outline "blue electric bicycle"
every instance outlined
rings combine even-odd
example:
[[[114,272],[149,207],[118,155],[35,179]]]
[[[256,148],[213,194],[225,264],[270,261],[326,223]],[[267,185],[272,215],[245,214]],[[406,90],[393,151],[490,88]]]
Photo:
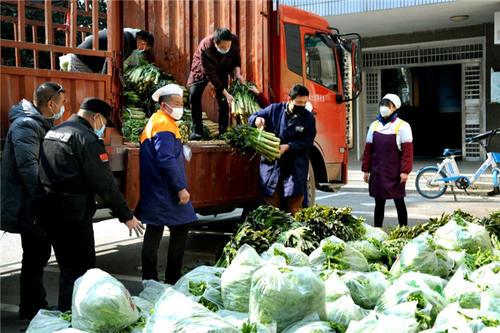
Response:
[[[467,189],[476,182],[483,173],[490,167],[492,171],[493,194],[500,194],[500,152],[489,152],[488,147],[493,136],[500,133],[500,127],[466,139],[467,143],[477,142],[487,151],[487,158],[471,178],[461,174],[454,157],[460,156],[462,152],[460,149],[445,149],[443,153],[443,161],[435,166],[427,166],[422,168],[417,172],[415,185],[419,194],[428,199],[435,199],[443,195],[449,186],[455,196],[454,187],[466,192],[468,195]],[[483,140],[486,140],[486,144],[483,144]]]

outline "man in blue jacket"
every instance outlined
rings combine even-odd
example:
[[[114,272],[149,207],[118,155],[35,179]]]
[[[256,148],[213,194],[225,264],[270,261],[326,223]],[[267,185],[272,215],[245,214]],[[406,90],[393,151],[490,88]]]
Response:
[[[309,153],[313,145],[316,134],[315,119],[311,111],[309,100],[309,92],[306,87],[297,84],[289,91],[289,102],[274,103],[256,113],[249,118],[249,124],[273,133],[281,139],[280,158],[272,162],[262,159],[260,165],[260,183],[265,202],[270,205],[284,209],[294,214],[302,208],[306,189],[309,164]]]
[[[183,90],[178,85],[170,84],[157,90],[152,96],[153,100],[160,104],[160,109],[151,116],[140,138],[140,199],[136,212],[144,224],[147,224],[142,251],[142,274],[144,280],[149,279],[159,280],[157,268],[157,254],[165,225],[169,228],[170,234],[168,257],[165,276],[165,281],[170,284],[174,284],[180,277],[185,246],[187,240],[189,224],[197,220],[196,214],[190,201],[185,172],[185,162],[180,134],[176,121],[181,119],[183,112]]]
[[[47,307],[46,294],[43,284],[43,270],[47,263],[51,253],[51,247],[45,234],[35,221],[35,200],[38,196],[39,157],[41,145],[46,133],[53,125],[53,120],[60,119],[64,112],[65,92],[62,86],[57,83],[45,82],[36,88],[33,104],[24,99],[10,109],[9,116],[10,124],[2,156],[1,181],[1,230],[20,234],[23,252],[20,287],[20,298],[19,315],[21,319],[32,319],[39,309]]]

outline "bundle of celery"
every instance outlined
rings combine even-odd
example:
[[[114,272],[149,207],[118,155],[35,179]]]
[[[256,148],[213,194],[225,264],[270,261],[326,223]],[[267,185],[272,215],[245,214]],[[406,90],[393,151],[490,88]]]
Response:
[[[250,90],[248,84],[242,84],[236,80],[232,82],[228,92],[234,97],[233,101],[231,105],[231,113],[234,115],[239,116],[242,124],[247,124],[249,116],[256,112],[260,110],[260,108],[256,100],[255,96]]]
[[[240,125],[230,129],[224,135],[223,139],[230,145],[246,152],[256,152],[260,154],[270,161],[274,161],[280,157],[280,139],[274,135],[274,133],[267,132],[260,129],[259,130],[249,125]]]
[[[139,142],[139,138],[144,128],[148,121],[148,119],[143,109],[135,107],[126,107],[125,111],[123,114],[122,132],[125,139],[130,142]]]

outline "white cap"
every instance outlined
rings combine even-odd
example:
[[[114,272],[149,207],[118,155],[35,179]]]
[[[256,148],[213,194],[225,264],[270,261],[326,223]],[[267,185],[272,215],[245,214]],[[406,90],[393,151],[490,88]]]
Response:
[[[396,109],[399,109],[401,106],[401,101],[399,97],[397,95],[393,94],[387,94],[381,99],[388,99],[395,105]]]
[[[160,97],[162,96],[169,95],[178,95],[183,96],[184,91],[183,90],[179,85],[175,84],[169,84],[160,88],[153,93],[152,98],[155,102],[158,102]]]

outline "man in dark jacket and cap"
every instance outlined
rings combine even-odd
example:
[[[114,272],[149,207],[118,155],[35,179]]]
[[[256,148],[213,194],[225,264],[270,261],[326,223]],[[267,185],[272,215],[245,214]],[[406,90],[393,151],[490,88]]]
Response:
[[[133,229],[139,237],[143,231],[142,224],[134,217],[118,187],[109,166],[108,156],[102,140],[106,126],[112,126],[110,119],[111,106],[98,98],[89,97],[83,101],[77,114],[71,116],[67,121],[47,132],[42,147],[40,161],[40,183],[47,194],[44,198],[40,211],[40,222],[47,230],[60,270],[58,309],[65,312],[71,309],[74,281],[88,270],[95,267],[95,247],[92,223],[92,218],[96,210],[95,195],[98,194],[118,219],[128,227],[131,235]]]
[[[43,284],[43,270],[50,256],[51,248],[48,239],[40,227],[35,222],[35,200],[38,194],[39,156],[41,145],[46,132],[53,126],[53,120],[61,118],[64,111],[65,93],[63,87],[57,83],[45,82],[36,88],[33,103],[24,99],[12,107],[9,113],[10,127],[7,133],[2,159],[1,186],[1,229],[8,232],[20,234],[23,253],[20,287],[20,301],[19,314],[21,319],[32,319],[39,309],[47,307],[46,294]]]

